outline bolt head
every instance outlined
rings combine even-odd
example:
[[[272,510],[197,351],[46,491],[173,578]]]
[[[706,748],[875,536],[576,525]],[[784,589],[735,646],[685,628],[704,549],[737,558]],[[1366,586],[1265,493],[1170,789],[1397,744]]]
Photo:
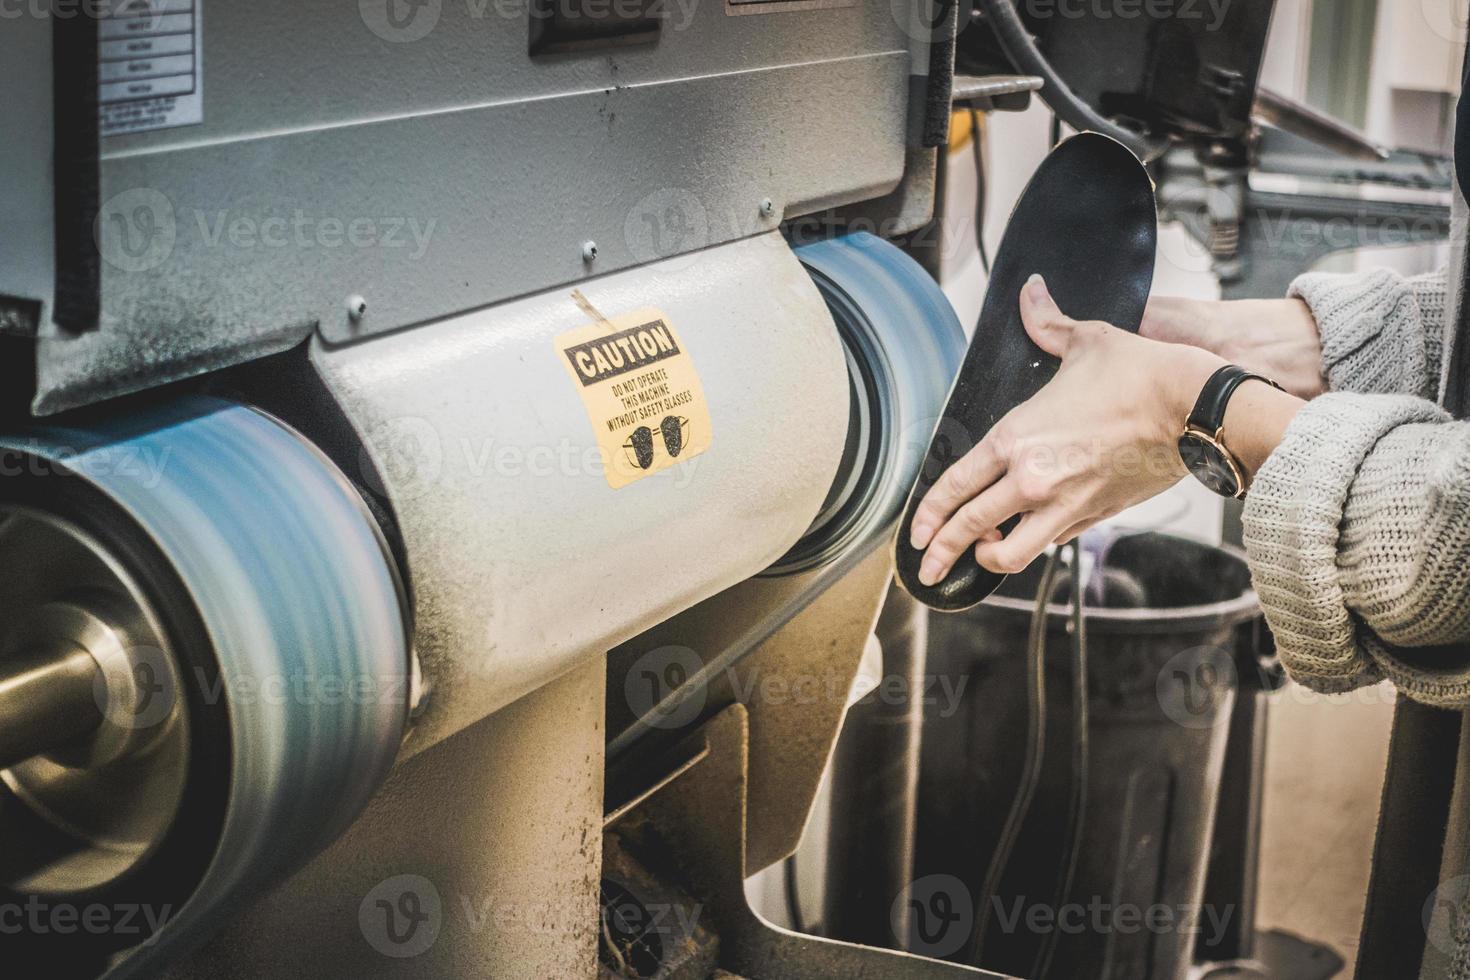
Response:
[[[367,311],[367,301],[362,295],[355,294],[348,297],[346,304],[349,317],[354,321],[361,320],[365,315]]]
[[[596,242],[589,240],[582,244],[581,254],[584,262],[591,263],[597,258],[598,250]]]
[[[775,211],[775,206],[773,200],[766,198],[761,201],[759,206],[760,212],[763,216],[769,217],[773,215]]]

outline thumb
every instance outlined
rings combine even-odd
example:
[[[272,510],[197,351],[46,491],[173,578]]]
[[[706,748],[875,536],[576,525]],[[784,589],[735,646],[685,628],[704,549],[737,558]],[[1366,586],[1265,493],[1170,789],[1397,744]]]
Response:
[[[1033,274],[1022,288],[1020,307],[1023,324],[1030,338],[1044,351],[1058,357],[1065,356],[1075,323],[1059,309],[1046,286],[1044,279],[1038,274]]]

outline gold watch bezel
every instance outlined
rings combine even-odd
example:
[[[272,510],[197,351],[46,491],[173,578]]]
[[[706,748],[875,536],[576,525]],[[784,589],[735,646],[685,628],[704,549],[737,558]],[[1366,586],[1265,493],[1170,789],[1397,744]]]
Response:
[[[1182,430],[1180,439],[1187,435],[1197,438],[1214,447],[1219,453],[1230,470],[1238,490],[1228,499],[1244,499],[1248,489],[1248,480],[1244,468],[1238,458],[1228,446],[1224,439],[1222,426],[1213,433],[1187,423]],[[1191,470],[1191,476],[1195,475]]]

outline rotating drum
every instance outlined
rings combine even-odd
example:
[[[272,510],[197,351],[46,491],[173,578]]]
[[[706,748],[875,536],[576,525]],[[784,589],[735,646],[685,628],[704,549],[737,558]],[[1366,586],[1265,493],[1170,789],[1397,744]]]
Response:
[[[132,946],[107,976],[142,976],[208,933],[231,901],[288,873],[337,836],[358,815],[393,763],[407,722],[411,678],[406,596],[379,529],[352,486],[319,451],[288,427],[259,411],[226,401],[196,400],[85,428],[38,428],[0,440],[0,697],[0,908],[32,909],[43,927],[2,931],[4,948],[21,933],[54,963],[63,957],[73,970]],[[92,915],[88,928],[46,929],[60,908],[73,923]]]

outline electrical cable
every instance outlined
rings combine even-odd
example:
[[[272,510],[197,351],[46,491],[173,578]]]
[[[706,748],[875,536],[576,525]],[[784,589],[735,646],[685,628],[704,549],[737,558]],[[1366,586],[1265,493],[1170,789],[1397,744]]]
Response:
[[[1130,130],[1103,116],[1081,99],[1060,76],[1050,62],[1040,51],[1011,0],[978,0],[1005,54],[1021,73],[1040,76],[1045,82],[1040,95],[1061,118],[1078,131],[1094,131],[1114,139],[1128,148],[1145,164],[1160,156],[1169,146],[1168,138]]]
[[[975,214],[975,238],[982,268],[988,280],[991,270],[991,265],[985,241],[985,229],[987,182],[981,140],[980,115],[972,104],[969,108],[972,127],[971,140],[977,180]]]
[[[990,918],[983,910],[988,910],[1000,887],[1001,879],[1019,837],[1040,779],[1044,755],[1046,716],[1044,669],[1048,602],[1058,569],[1060,549],[1053,549],[1047,558],[1038,588],[1027,644],[1027,680],[1028,720],[1026,745],[1019,784],[989,864],[979,897],[979,915],[968,959],[971,965],[980,967],[985,937]]]
[[[1059,909],[1067,900],[1075,879],[1084,833],[1088,791],[1088,776],[1090,752],[1088,698],[1089,694],[1084,605],[1086,586],[1082,564],[1083,552],[1077,540],[1070,544],[1071,579],[1072,727],[1073,736],[1071,792],[1068,815],[1068,843],[1052,906]],[[1047,975],[1056,951],[1059,933],[1055,930],[1045,936],[1032,975],[1039,980]]]

